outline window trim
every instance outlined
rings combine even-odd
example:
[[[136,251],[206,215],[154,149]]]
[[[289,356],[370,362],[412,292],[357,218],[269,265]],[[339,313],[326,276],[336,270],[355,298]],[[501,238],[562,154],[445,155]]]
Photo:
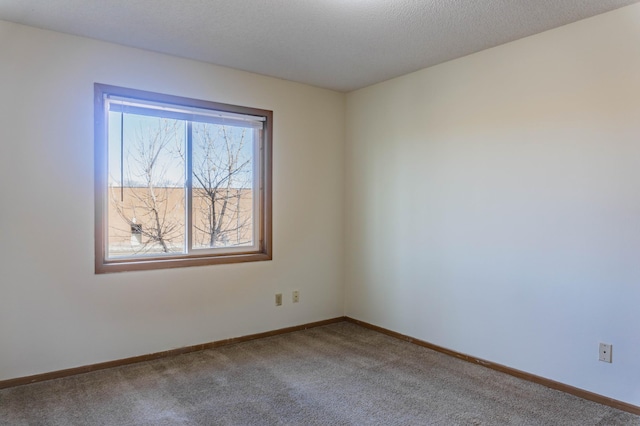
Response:
[[[239,106],[115,86],[98,83],[94,83],[94,174],[95,216],[95,274],[115,272],[162,269],[169,268],[272,260],[272,142],[273,112],[268,110]],[[265,117],[260,154],[255,163],[258,168],[260,188],[258,190],[259,196],[258,207],[259,215],[253,224],[259,228],[258,233],[259,242],[257,250],[226,253],[179,254],[167,256],[118,259],[107,259],[107,245],[108,173],[108,138],[107,113],[105,103],[105,96],[119,96],[147,102],[155,102],[247,115]]]

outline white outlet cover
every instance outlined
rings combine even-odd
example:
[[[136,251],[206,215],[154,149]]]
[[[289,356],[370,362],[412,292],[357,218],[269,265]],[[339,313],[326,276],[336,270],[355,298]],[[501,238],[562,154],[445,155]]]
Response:
[[[611,363],[612,361],[612,345],[610,344],[600,343],[599,348],[599,360],[603,362]]]

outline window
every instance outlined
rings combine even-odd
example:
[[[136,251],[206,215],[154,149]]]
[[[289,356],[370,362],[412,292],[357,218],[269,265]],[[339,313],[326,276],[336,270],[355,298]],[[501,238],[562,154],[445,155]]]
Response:
[[[96,273],[267,260],[271,259],[271,155],[272,111],[236,106],[105,85],[95,83],[95,125]]]

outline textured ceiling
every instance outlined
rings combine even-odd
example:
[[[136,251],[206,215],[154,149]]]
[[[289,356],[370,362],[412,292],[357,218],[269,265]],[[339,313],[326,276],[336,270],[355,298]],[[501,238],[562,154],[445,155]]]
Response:
[[[175,55],[341,91],[349,91],[553,28],[640,1],[635,0],[18,0],[0,0],[0,19]]]

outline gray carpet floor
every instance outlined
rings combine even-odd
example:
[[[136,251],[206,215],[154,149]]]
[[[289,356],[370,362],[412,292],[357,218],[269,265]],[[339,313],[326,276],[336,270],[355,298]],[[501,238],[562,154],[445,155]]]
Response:
[[[229,346],[65,378],[0,390],[0,425],[304,425],[640,425],[640,417],[525,381],[366,329],[351,323],[344,322]]]

